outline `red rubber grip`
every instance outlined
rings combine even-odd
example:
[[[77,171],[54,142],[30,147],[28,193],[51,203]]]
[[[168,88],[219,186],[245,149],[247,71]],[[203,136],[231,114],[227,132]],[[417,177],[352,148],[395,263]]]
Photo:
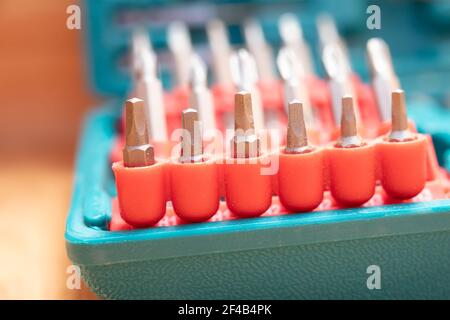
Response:
[[[228,85],[226,86],[218,84],[213,85],[211,90],[214,98],[214,104],[216,112],[220,113],[225,112],[233,112],[234,106],[234,95],[237,89],[232,85]]]
[[[272,188],[271,183],[272,175],[262,175],[260,170],[264,167],[259,158],[245,159],[244,163],[234,161],[244,161],[244,159],[235,159],[227,158],[224,167],[224,178],[227,207],[236,215],[242,217],[252,217],[261,215],[271,206]]]
[[[184,109],[189,107],[189,98],[191,93],[189,87],[182,87],[178,86],[173,89],[172,94],[172,99],[173,99],[172,103],[174,104],[173,107],[173,111],[177,113],[173,114],[179,116],[179,113]]]
[[[333,197],[340,205],[347,206],[358,206],[363,204],[369,200],[374,194],[376,181],[376,149],[374,144],[368,144],[360,147],[350,148],[344,148],[334,147],[328,150],[330,182],[330,190]]]
[[[182,219],[189,222],[198,222],[205,221],[212,217],[217,211],[219,207],[219,178],[217,165],[213,160],[199,163],[183,163],[175,162],[170,164],[170,174],[171,198],[175,213]]]
[[[427,177],[427,142],[424,136],[419,135],[417,139],[411,141],[401,142],[395,142],[381,141],[377,144],[377,148],[379,155],[381,175],[381,183],[384,190],[390,197],[400,199],[408,199],[413,197],[420,193],[424,188]]]
[[[276,79],[272,79],[274,80],[259,81],[257,86],[261,94],[261,97],[264,109],[274,109],[283,110],[283,99],[284,101],[283,92],[283,87],[282,82]]]
[[[112,167],[115,176],[121,215],[122,219],[135,227],[147,227],[152,226],[158,222],[164,216],[166,209],[165,165],[161,163],[157,163],[151,166],[143,167],[128,168],[123,166],[123,162],[115,162]]]
[[[304,212],[313,210],[322,202],[324,189],[324,154],[323,149],[316,149],[311,152],[300,154],[292,154],[280,153],[280,164],[278,176],[278,192],[282,205],[291,212]]]

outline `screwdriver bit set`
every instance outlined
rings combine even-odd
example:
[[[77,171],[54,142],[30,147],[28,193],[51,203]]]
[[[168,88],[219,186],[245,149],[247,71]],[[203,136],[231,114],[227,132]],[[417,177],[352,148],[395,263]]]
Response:
[[[80,149],[72,208],[67,223],[66,238],[69,257],[81,267],[84,279],[94,292],[105,298],[323,298],[450,297],[450,284],[443,271],[450,261],[450,183],[448,171],[442,167],[449,156],[450,131],[442,121],[450,119],[450,113],[432,99],[417,98],[417,89],[410,81],[405,84],[386,41],[377,36],[366,36],[364,50],[357,59],[366,59],[368,74],[354,71],[354,53],[339,32],[335,21],[345,21],[349,29],[358,29],[358,20],[353,17],[365,13],[364,1],[345,1],[352,9],[342,10],[325,1],[298,5],[287,3],[234,2],[157,5],[150,1],[137,1],[133,4],[116,1],[86,1],[88,37],[91,41],[92,69],[97,90],[115,92],[113,102],[91,114],[87,121]],[[389,272],[383,292],[370,291],[365,285],[367,266],[380,264]],[[100,47],[117,44],[125,32],[128,46],[117,55],[102,49],[109,54],[98,60]],[[302,26],[311,24],[318,39],[313,46]],[[420,273],[428,279],[410,283],[411,273]],[[116,33],[110,34],[109,23],[118,24]],[[430,93],[430,97],[443,96],[441,91]],[[448,284],[437,288],[432,285],[438,282]],[[236,24],[241,37],[235,40]],[[280,41],[272,41],[276,32]]]

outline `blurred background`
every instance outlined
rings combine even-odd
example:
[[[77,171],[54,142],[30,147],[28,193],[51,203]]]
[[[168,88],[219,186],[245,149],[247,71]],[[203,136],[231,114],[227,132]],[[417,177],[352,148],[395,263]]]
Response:
[[[230,36],[233,44],[243,43],[239,25],[242,19],[253,14],[262,20],[267,39],[277,48],[281,42],[276,30],[276,22],[280,14],[298,4],[300,9],[313,10],[311,15],[300,15],[306,37],[315,51],[316,71],[323,75],[317,55],[317,37],[314,24],[315,15],[325,10],[335,16],[341,32],[349,44],[353,67],[365,81],[369,78],[363,49],[369,37],[382,36],[392,48],[395,67],[405,88],[413,94],[425,95],[442,107],[450,103],[448,85],[450,70],[450,1],[373,1],[381,6],[382,30],[368,30],[366,25],[368,1],[282,1],[274,5],[274,1],[233,1],[246,4],[241,11],[231,7],[214,8],[209,1],[185,1],[179,8],[171,6],[177,1],[157,1],[131,0],[130,10],[120,10],[126,1],[110,0],[89,1],[100,11],[105,3],[118,2],[118,14],[112,21],[120,27],[116,29],[97,23],[94,10],[90,11],[89,23],[83,24],[81,30],[66,29],[67,6],[79,3],[75,0],[0,0],[0,7],[0,176],[0,298],[15,299],[19,298],[42,299],[95,298],[84,286],[81,290],[69,290],[66,286],[66,270],[70,263],[65,253],[64,230],[72,190],[74,159],[83,118],[89,110],[102,103],[107,95],[121,98],[129,89],[129,76],[124,67],[130,31],[134,23],[152,25],[149,33],[161,61],[160,72],[167,89],[170,85],[170,60],[167,56],[164,29],[168,22],[181,19],[188,23],[194,42],[205,60],[209,60],[203,22],[218,15],[230,23]],[[160,12],[154,8],[163,2],[169,6]],[[91,49],[86,56],[84,42]]]
[[[64,235],[65,219],[68,211],[72,188],[75,149],[82,119],[88,109],[96,105],[97,100],[87,86],[82,52],[81,31],[66,29],[66,7],[75,2],[68,0],[1,0],[0,5],[0,219],[0,298],[17,299],[48,299],[92,297],[86,290],[67,290],[66,285],[66,268],[70,263],[65,253]]]

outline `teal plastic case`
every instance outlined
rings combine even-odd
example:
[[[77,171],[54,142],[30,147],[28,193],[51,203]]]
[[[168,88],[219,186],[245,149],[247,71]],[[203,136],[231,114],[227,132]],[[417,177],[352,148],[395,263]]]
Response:
[[[108,65],[118,47],[121,33],[114,30],[104,31],[111,27],[111,14],[116,9],[126,5],[144,6],[150,1],[99,1],[86,1],[87,25],[87,40],[94,86],[101,91],[112,93],[111,102],[92,111],[86,118],[78,153],[73,197],[65,234],[68,255],[75,265],[79,265],[85,282],[99,297],[117,299],[334,299],[450,299],[450,200],[371,207],[204,223],[121,232],[111,232],[106,230],[111,216],[111,200],[116,194],[109,158],[121,109],[121,96],[127,85],[126,77]],[[409,112],[420,130],[432,134],[439,160],[450,168],[450,116],[447,110],[434,101],[416,99],[409,104]],[[98,66],[101,55],[105,57],[104,63]],[[381,284],[381,289],[373,288],[374,283]]]

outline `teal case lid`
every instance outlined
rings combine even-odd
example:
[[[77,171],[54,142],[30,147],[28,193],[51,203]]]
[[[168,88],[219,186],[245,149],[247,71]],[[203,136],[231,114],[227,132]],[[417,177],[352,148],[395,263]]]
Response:
[[[228,23],[231,42],[236,45],[243,45],[240,27],[244,18],[249,15],[257,17],[262,24],[267,39],[276,49],[280,43],[277,26],[278,17],[284,12],[294,12],[299,16],[306,40],[310,43],[318,72],[322,73],[320,62],[318,58],[315,20],[320,13],[327,12],[333,15],[342,34],[347,38],[351,52],[353,66],[356,72],[366,79],[368,73],[365,58],[365,42],[371,37],[382,37],[390,45],[394,58],[395,67],[405,89],[428,93],[439,94],[446,91],[446,80],[450,75],[450,29],[435,23],[447,15],[445,10],[436,15],[437,3],[427,8],[420,4],[399,2],[378,2],[382,13],[381,29],[368,30],[366,20],[370,15],[367,11],[370,1],[352,0],[330,1],[326,0],[304,1],[297,2],[284,0],[249,1],[237,0],[193,1],[186,2],[171,0],[83,0],[85,21],[84,27],[89,76],[94,91],[106,95],[122,97],[130,90],[130,79],[127,69],[127,55],[131,31],[137,27],[146,29],[158,56],[158,71],[166,88],[171,87],[170,74],[171,56],[167,54],[166,29],[169,22],[183,18],[190,28],[192,40],[202,56],[208,62],[207,40],[204,22],[216,17],[221,18]],[[424,74],[419,74],[423,70],[429,70]],[[401,10],[402,15],[395,14]]]
[[[305,35],[311,43],[315,44],[315,17],[323,11],[332,13],[343,32],[354,32],[357,27],[364,26],[364,18],[358,13],[366,11],[364,1],[352,0],[339,0],[339,5],[334,1],[317,0],[296,2],[283,0],[251,1],[226,0],[204,1],[136,0],[84,0],[85,22],[85,35],[87,55],[92,86],[96,92],[107,95],[122,96],[130,89],[130,78],[127,71],[127,55],[131,31],[137,27],[146,29],[159,58],[158,65],[160,74],[166,87],[170,87],[170,57],[167,53],[166,34],[166,28],[169,22],[179,19],[184,11],[189,10],[189,15],[183,17],[190,28],[192,41],[208,61],[206,33],[204,26],[204,22],[216,17],[220,17],[227,21],[229,28],[230,41],[234,44],[242,44],[242,38],[239,27],[246,15],[250,14],[259,18],[263,26],[267,39],[276,46],[280,43],[277,27],[277,19],[283,12],[296,12],[301,19]],[[240,10],[232,10],[237,5]]]

